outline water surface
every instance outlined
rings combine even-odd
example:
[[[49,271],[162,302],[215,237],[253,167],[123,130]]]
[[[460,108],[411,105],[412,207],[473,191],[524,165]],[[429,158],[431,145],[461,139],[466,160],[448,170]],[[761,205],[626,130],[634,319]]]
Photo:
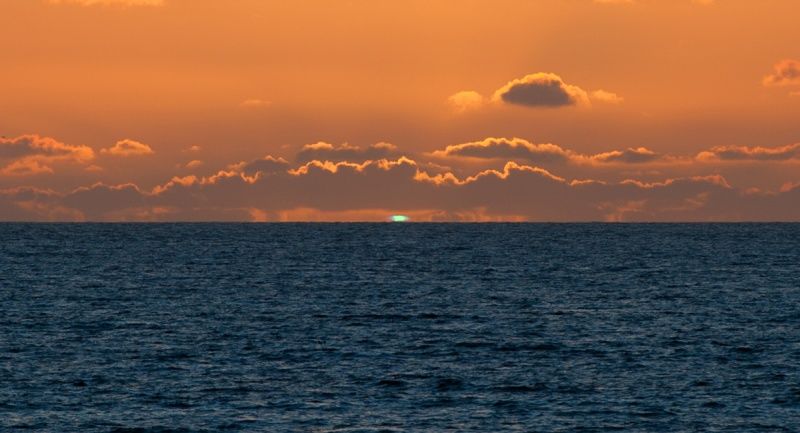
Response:
[[[687,431],[786,432],[800,430],[800,225],[782,224],[609,225],[479,224],[0,224],[0,431],[85,432],[514,432],[683,432]]]

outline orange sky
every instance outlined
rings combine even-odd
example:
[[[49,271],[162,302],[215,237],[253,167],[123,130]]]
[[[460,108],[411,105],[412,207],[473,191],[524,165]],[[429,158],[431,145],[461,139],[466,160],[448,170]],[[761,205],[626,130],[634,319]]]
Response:
[[[404,0],[297,0],[0,0],[0,41],[0,220],[380,220],[393,213],[407,213],[417,220],[800,220],[800,131],[800,31],[795,0],[602,0]]]

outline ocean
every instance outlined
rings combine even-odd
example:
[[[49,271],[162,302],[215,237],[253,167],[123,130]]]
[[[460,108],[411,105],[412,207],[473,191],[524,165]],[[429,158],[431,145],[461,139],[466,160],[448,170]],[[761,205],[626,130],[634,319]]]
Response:
[[[211,432],[800,432],[800,224],[36,224],[0,223],[0,431],[138,433]]]

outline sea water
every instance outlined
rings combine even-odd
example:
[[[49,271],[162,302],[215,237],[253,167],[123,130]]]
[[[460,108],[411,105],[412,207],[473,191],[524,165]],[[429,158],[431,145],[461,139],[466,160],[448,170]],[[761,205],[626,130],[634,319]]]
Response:
[[[83,432],[607,432],[800,432],[800,224],[384,224],[0,224],[0,431]]]

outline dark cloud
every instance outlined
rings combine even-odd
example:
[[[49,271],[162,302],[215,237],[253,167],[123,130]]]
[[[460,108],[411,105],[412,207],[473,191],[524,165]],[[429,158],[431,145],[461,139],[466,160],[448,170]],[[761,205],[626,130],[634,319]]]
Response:
[[[146,197],[136,185],[130,184],[111,186],[99,183],[88,187],[79,188],[64,197],[62,202],[64,206],[78,210],[94,219],[103,215],[113,216],[117,219],[126,219],[134,217],[115,212],[143,207]]]
[[[0,138],[0,159],[13,159],[25,157],[40,157],[53,158],[72,159],[80,161],[88,161],[94,158],[94,152],[90,147],[82,145],[69,145],[58,141],[52,138],[33,134],[31,135],[24,135],[13,138]]]
[[[263,158],[248,162],[242,162],[229,167],[235,171],[239,171],[248,176],[255,176],[259,173],[266,174],[272,174],[286,171],[289,167],[289,163],[284,158],[276,158],[269,155]]]
[[[95,153],[90,147],[82,145],[69,145],[58,141],[52,138],[32,134],[9,138],[0,138],[0,161],[6,160],[4,165],[0,166],[0,175],[19,176],[46,173],[53,173],[52,163],[66,161],[80,163],[88,163],[94,159]]]
[[[364,148],[347,144],[343,144],[338,146],[324,142],[305,145],[298,153],[295,158],[297,162],[304,163],[316,160],[337,162],[346,161],[358,161],[375,160],[399,156],[395,145],[388,143],[377,143]]]
[[[224,219],[243,220],[324,219],[326,215],[373,219],[382,214],[410,211],[420,220],[454,220],[499,219],[539,221],[665,221],[800,220],[800,187],[788,186],[780,192],[769,193],[732,188],[721,176],[677,178],[654,184],[631,181],[612,183],[589,180],[568,180],[536,167],[509,162],[502,170],[487,170],[468,177],[457,177],[449,173],[430,175],[412,160],[402,158],[361,163],[313,161],[291,170],[253,177],[234,171],[224,171],[207,178],[189,177],[177,178],[152,191],[143,191],[133,185],[110,186],[99,184],[61,195],[11,192],[0,193],[1,216],[6,219],[28,212],[47,220],[57,214],[65,218],[97,220],[186,220]]]
[[[466,157],[486,159],[521,160],[539,163],[558,162],[566,162],[576,155],[554,144],[535,144],[521,138],[497,138],[491,137],[480,141],[447,146],[444,150],[437,151],[432,154],[438,157]]]
[[[697,159],[705,161],[712,161],[716,160],[727,161],[781,161],[796,160],[800,159],[800,143],[770,148],[757,146],[758,147],[738,146],[720,146],[714,147],[708,151],[701,152],[697,155]]]
[[[592,164],[609,164],[613,163],[626,164],[637,164],[655,162],[663,159],[663,156],[644,147],[627,149],[622,151],[615,150],[594,155],[581,154],[550,143],[536,144],[520,138],[489,138],[479,141],[447,146],[445,149],[433,152],[432,155],[439,158],[466,157],[484,159],[497,159],[509,161],[524,161],[539,164],[557,163]]]
[[[73,221],[83,219],[80,211],[64,207],[59,203],[63,200],[63,196],[49,190],[27,187],[0,190],[0,220],[5,221]]]
[[[494,100],[500,100],[506,103],[531,107],[551,108],[576,105],[589,105],[589,99],[586,91],[576,86],[566,84],[558,75],[550,73],[536,73],[511,81],[494,93]]]

